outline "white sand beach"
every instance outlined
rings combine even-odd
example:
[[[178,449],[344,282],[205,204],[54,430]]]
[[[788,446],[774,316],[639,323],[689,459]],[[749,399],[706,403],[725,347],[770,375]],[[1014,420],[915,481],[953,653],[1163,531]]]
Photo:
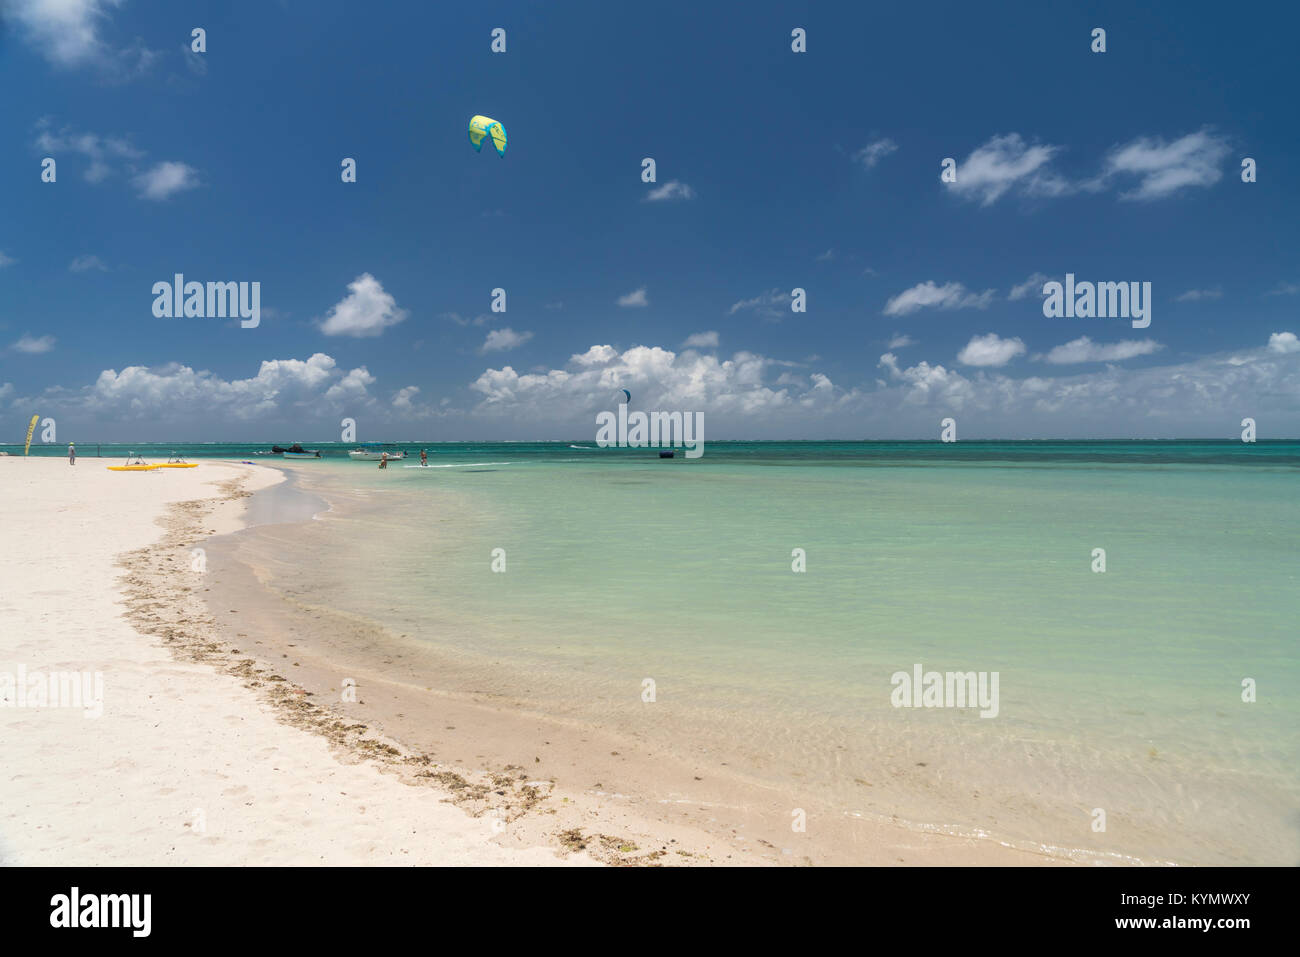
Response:
[[[160,519],[169,503],[218,496],[216,484],[243,473],[250,491],[282,480],[274,469],[205,461],[194,468],[122,474],[106,470],[107,460],[83,458],[72,468],[63,459],[0,457],[0,673],[102,672],[102,717],[87,717],[85,707],[0,707],[0,863],[12,865],[545,865],[593,863],[583,852],[560,855],[550,847],[503,847],[489,817],[472,817],[425,789],[410,787],[370,763],[342,763],[325,738],[284,723],[242,682],[205,664],[179,661],[153,637],[138,632],[124,618],[117,556],[161,539]],[[226,501],[211,515],[209,529],[220,533],[237,528],[241,502]]]

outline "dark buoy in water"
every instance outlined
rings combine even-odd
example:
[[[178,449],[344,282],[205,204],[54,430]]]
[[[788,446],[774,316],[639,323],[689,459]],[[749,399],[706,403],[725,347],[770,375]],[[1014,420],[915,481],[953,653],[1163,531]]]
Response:
[[[662,450],[659,452],[659,456],[661,459],[666,458],[672,458],[676,455],[674,450]]]

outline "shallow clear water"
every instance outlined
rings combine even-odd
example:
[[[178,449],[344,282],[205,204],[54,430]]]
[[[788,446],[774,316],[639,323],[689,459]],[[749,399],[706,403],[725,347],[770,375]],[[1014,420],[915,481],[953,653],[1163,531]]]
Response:
[[[1300,858],[1300,728],[1296,704],[1300,445],[1145,443],[714,443],[698,461],[658,460],[653,451],[571,449],[569,443],[431,446],[430,463],[455,467],[423,470],[334,459],[291,464],[307,483],[346,502],[336,517],[303,530],[303,553],[277,566],[277,579],[297,595],[388,623],[479,668],[478,684],[528,699],[538,709],[648,738],[668,751],[811,794],[848,814],[894,817],[919,826],[1152,861],[1295,864]],[[894,708],[890,677],[919,663],[927,670],[999,673],[999,714],[986,719],[969,709]],[[646,677],[656,682],[655,722],[647,722],[640,692]],[[1242,702],[1243,679],[1258,683],[1258,702]],[[795,548],[806,550],[806,573],[790,568]],[[1106,549],[1106,572],[1092,571],[1095,548]],[[504,549],[505,573],[492,571],[493,549]],[[1092,830],[1097,808],[1106,812],[1106,831]]]

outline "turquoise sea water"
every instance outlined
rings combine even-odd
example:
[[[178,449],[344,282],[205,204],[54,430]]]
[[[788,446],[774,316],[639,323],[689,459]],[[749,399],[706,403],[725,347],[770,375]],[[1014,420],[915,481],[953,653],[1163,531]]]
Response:
[[[1300,600],[1300,442],[709,443],[701,460],[658,460],[655,450],[601,450],[578,442],[428,445],[431,470],[351,462],[333,445],[319,462],[252,456],[255,447],[189,447],[184,453],[286,464],[309,486],[344,503],[335,519],[301,529],[305,561],[278,560],[279,583],[308,599],[388,623],[479,668],[481,686],[527,697],[538,710],[644,737],[693,761],[721,763],[755,780],[807,792],[845,814],[899,819],[914,826],[1154,862],[1289,864],[1300,862],[1300,665],[1296,651]],[[999,714],[986,719],[967,709],[893,708],[890,677],[919,663],[926,671],[999,672]],[[640,701],[645,678],[657,684],[654,705]],[[806,552],[806,572],[791,571],[793,549]],[[492,572],[493,549],[504,549],[506,572]],[[1246,678],[1258,687],[1254,704],[1241,701]],[[1097,547],[1106,550],[1106,572],[1092,571]],[[1107,829],[1093,830],[1099,808]]]

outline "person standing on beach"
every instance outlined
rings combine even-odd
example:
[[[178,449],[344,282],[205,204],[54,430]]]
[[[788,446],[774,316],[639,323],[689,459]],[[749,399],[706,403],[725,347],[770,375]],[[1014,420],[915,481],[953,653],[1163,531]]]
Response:
[[[69,464],[75,466],[76,453],[74,444],[69,442],[68,451]]]
[[[427,451],[421,448],[420,457],[422,466],[427,467]]]
[[[381,456],[379,467],[381,469],[386,469],[388,464],[388,456],[387,452],[383,452]]]

